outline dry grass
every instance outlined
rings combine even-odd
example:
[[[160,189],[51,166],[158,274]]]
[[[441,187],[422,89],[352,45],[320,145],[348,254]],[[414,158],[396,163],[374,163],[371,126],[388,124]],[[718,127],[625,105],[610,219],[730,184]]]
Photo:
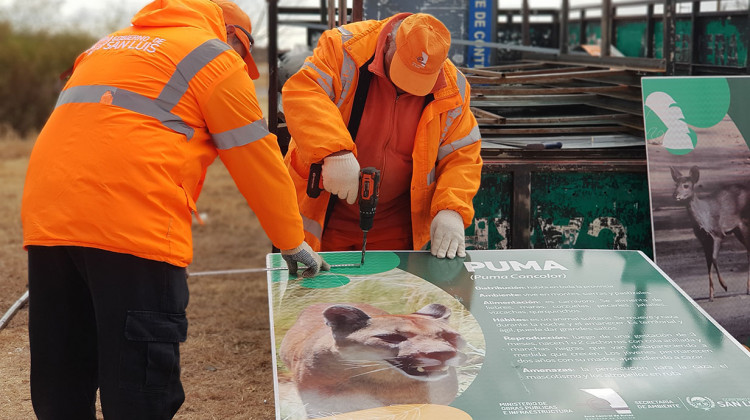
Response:
[[[266,278],[264,274],[232,275],[193,277],[189,280],[190,292],[188,341],[182,345],[183,382],[187,400],[175,418],[186,420],[225,419],[274,419],[274,401]],[[237,190],[223,165],[218,160],[209,169],[204,189],[198,204],[199,212],[207,214],[206,224],[193,229],[195,256],[190,272],[264,266],[265,255],[271,251],[271,245],[254,215]],[[0,222],[0,316],[26,291],[26,254],[21,247],[20,203],[24,177],[33,140],[6,134],[0,140]],[[0,419],[19,420],[34,418],[29,393],[29,356],[27,311],[23,308],[0,334]]]
[[[25,292],[27,271],[25,251],[21,249],[20,205],[23,180],[32,143],[7,134],[0,139],[0,215],[0,272],[4,273],[0,279],[0,314],[4,314],[7,309]],[[27,316],[25,309],[15,317],[8,327],[0,332],[0,418],[12,420],[33,418],[28,387],[29,359]]]

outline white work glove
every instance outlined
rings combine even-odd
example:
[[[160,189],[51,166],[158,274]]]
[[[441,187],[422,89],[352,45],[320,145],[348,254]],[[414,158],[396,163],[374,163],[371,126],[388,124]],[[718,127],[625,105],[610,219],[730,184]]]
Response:
[[[435,216],[432,221],[430,230],[431,242],[431,254],[439,258],[447,257],[452,260],[457,254],[460,257],[466,257],[465,248],[464,227],[461,215],[457,212],[452,210],[441,210]]]
[[[322,259],[322,257],[311,248],[304,240],[303,243],[296,248],[285,250],[281,250],[282,257],[286,263],[289,271],[290,276],[297,276],[298,268],[298,262],[303,264],[308,267],[302,273],[302,277],[313,277],[319,274],[319,271],[330,271],[330,265]]]
[[[349,205],[354,204],[358,194],[360,165],[354,156],[351,152],[339,155],[331,155],[323,159],[322,172],[322,176],[323,188],[332,194],[336,195],[341,199],[346,200]]]

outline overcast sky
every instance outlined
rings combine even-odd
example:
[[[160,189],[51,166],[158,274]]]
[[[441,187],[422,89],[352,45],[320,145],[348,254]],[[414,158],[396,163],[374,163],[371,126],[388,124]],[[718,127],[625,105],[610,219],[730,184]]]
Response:
[[[10,18],[14,23],[22,22],[32,29],[66,27],[80,27],[98,37],[129,24],[130,18],[151,0],[0,0],[0,17]],[[259,45],[267,45],[267,0],[234,0],[250,17],[253,24],[253,34]],[[281,25],[279,29],[279,48],[284,49],[292,48],[295,44],[305,44],[305,32],[304,28]],[[279,0],[278,5],[282,7],[295,6],[320,6],[320,0]],[[529,0],[530,8],[558,8],[562,0]],[[501,8],[520,8],[523,0],[498,0]],[[601,4],[596,0],[570,0],[571,6],[582,5]],[[747,4],[747,0],[722,0],[722,6],[737,2]],[[630,0],[613,0],[616,3]],[[352,0],[348,0],[348,5],[351,6]]]
[[[105,35],[113,30],[129,24],[130,18],[151,0],[0,0],[0,10],[11,16],[12,20],[26,22],[33,28],[41,26],[70,26],[83,28],[97,36]],[[261,46],[267,44],[267,0],[234,0],[251,18],[253,25],[253,34]],[[279,48],[290,48],[295,44],[305,43],[305,29],[281,24],[279,28]],[[320,6],[320,0],[279,0],[278,5],[282,7],[295,6]],[[557,7],[562,2],[559,0],[530,0],[530,7]],[[522,0],[501,0],[503,7],[520,7]],[[592,3],[592,0],[570,0],[574,3]],[[347,0],[350,7],[352,0]]]

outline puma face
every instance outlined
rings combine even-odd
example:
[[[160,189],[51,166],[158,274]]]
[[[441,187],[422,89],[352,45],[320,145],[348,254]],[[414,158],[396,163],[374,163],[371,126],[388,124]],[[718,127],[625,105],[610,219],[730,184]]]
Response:
[[[380,314],[372,316],[360,308],[347,305],[332,305],[322,313],[331,331],[342,359],[352,363],[359,362],[386,363],[394,370],[408,378],[419,381],[437,381],[453,373],[451,368],[460,366],[467,358],[460,350],[466,345],[460,334],[449,326],[447,321],[451,313],[448,308],[440,304],[429,304],[413,314],[403,315]]]

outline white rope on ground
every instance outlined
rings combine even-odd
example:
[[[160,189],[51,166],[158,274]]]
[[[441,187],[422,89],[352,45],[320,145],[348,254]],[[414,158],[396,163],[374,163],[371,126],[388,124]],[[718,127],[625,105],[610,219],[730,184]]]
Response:
[[[281,267],[263,268],[232,269],[222,270],[207,271],[197,272],[193,273],[188,271],[189,277],[213,275],[230,274],[255,273],[273,271],[287,270],[289,268],[285,266],[279,266]],[[334,264],[330,266],[332,268],[349,267],[353,268],[357,268],[361,267],[361,264]],[[304,270],[306,266],[300,266],[299,268]]]
[[[3,316],[0,320],[0,331],[4,328],[21,308],[28,302],[29,292],[28,289],[9,309]]]
[[[274,267],[272,268],[258,268],[238,269],[218,270],[210,271],[194,272],[196,273],[189,272],[189,277],[202,276],[212,275],[231,274],[254,273],[264,272],[271,271],[286,270],[288,267]]]

